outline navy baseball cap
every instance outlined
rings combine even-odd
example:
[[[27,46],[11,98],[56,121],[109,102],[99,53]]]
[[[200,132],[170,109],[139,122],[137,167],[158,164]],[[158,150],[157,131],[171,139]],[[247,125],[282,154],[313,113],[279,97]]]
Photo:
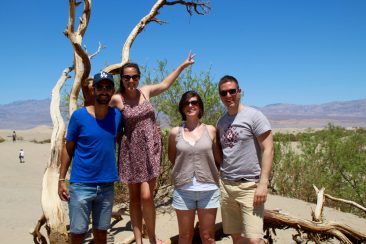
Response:
[[[114,87],[114,82],[113,75],[109,73],[103,72],[101,72],[94,75],[93,83],[93,86],[95,86],[100,82],[104,80],[107,80],[111,82]]]

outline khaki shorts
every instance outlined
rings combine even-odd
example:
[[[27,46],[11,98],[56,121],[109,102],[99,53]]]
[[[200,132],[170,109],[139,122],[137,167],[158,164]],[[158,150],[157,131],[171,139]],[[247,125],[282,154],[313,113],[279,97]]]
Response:
[[[254,208],[253,203],[254,194],[256,187],[256,182],[242,182],[220,179],[221,203],[221,209],[224,233],[229,234],[241,234],[247,238],[263,238],[263,221],[264,205]]]

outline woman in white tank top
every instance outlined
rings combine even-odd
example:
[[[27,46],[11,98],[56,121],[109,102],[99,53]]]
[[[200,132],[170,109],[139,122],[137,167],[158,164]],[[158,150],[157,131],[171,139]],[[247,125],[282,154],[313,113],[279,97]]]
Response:
[[[188,91],[182,95],[179,105],[179,111],[182,117],[183,122],[182,126],[172,128],[169,135],[168,156],[173,165],[172,174],[173,183],[175,188],[173,194],[173,205],[177,214],[179,230],[179,243],[192,243],[194,231],[194,223],[196,211],[198,214],[198,219],[200,223],[200,235],[203,243],[214,243],[216,213],[219,206],[220,194],[218,186],[219,173],[218,170],[221,159],[221,154],[216,135],[216,128],[211,125],[206,125],[200,122],[200,118],[203,116],[204,108],[203,103],[198,93],[194,91]]]

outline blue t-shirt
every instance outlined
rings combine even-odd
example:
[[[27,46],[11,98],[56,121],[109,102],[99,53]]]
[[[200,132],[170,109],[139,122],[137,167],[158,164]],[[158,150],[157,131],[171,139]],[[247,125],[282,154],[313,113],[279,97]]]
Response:
[[[120,112],[114,108],[109,108],[108,113],[103,120],[98,120],[88,113],[85,107],[77,110],[72,114],[69,122],[66,140],[75,142],[75,148],[73,156],[70,181],[72,183],[90,183],[113,182],[117,181],[118,177],[116,163],[115,145],[117,133],[120,129],[122,117]]]

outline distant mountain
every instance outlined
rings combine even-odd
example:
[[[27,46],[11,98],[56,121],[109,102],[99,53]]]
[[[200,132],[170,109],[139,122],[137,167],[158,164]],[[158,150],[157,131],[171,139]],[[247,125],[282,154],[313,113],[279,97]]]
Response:
[[[45,99],[41,100],[30,100],[18,101],[4,105],[0,105],[0,129],[27,129],[35,127],[39,125],[47,125],[52,126],[52,121],[50,115],[50,99]]]
[[[274,128],[314,128],[323,127],[330,123],[345,127],[366,127],[366,99],[349,101],[339,102],[333,102],[317,105],[274,104],[268,105],[264,107],[256,107],[260,110],[268,117],[271,123]],[[39,125],[45,125],[52,126],[49,107],[50,105],[50,99],[32,100],[19,101],[4,105],[0,105],[0,129],[27,129],[35,127]]]
[[[331,123],[345,127],[366,127],[366,99],[358,100],[339,102],[333,102],[317,105],[306,105],[284,104],[272,104],[258,109],[260,110],[271,120],[273,127],[277,128],[290,127],[290,128],[323,127],[329,123]]]

